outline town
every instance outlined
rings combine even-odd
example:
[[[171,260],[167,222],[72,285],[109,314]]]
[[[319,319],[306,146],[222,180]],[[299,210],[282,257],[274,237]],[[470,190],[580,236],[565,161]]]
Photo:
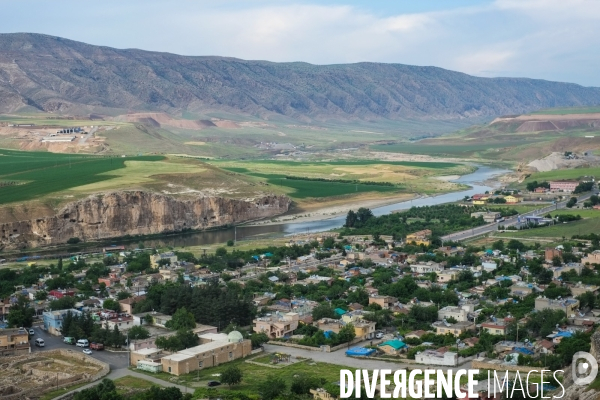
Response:
[[[280,246],[241,251],[232,240],[212,253],[194,254],[183,249],[154,249],[139,245],[114,245],[103,248],[101,253],[83,254],[53,261],[32,259],[21,269],[0,268],[0,316],[5,322],[0,334],[1,355],[24,362],[30,357],[51,352],[82,352],[108,368],[166,377],[173,376],[193,388],[240,384],[243,365],[285,367],[312,360],[344,368],[378,366],[413,369],[420,365],[502,371],[564,370],[578,351],[590,351],[591,336],[600,320],[600,246],[599,237],[566,239],[550,247],[528,241],[499,239],[486,245],[440,239],[451,234],[476,227],[502,224],[519,213],[505,203],[518,204],[544,194],[553,205],[568,199],[567,207],[595,208],[599,202],[592,182],[560,182],[533,184],[521,195],[515,191],[476,195],[459,203],[412,209],[375,218],[368,208],[348,212],[345,227],[338,231],[299,235]],[[335,383],[311,373],[294,393],[324,399],[336,394]],[[511,229],[529,229],[559,221],[550,216],[524,218]],[[272,392],[261,398],[275,398],[288,389],[286,381],[259,381]],[[73,372],[56,378],[56,388],[88,379]],[[11,378],[11,394],[26,390]],[[557,381],[544,387],[547,392],[562,386]],[[218,367],[220,379],[209,379]],[[561,222],[577,219],[560,215]],[[488,396],[482,388],[481,398]]]

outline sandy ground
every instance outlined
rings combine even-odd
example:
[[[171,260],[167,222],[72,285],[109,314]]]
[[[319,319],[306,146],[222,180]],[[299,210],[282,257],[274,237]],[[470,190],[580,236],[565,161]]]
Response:
[[[438,176],[433,178],[435,179],[446,182],[452,181],[456,180],[460,178],[460,175],[449,175],[445,176]]]
[[[369,199],[360,199],[348,200],[343,204],[331,206],[327,206],[309,211],[304,211],[292,212],[288,214],[265,221],[259,221],[247,224],[251,226],[264,225],[273,225],[287,223],[291,222],[295,223],[317,221],[336,217],[342,215],[346,215],[350,209],[355,210],[362,207],[374,208],[388,205],[421,197],[422,196],[406,194],[391,198]]]

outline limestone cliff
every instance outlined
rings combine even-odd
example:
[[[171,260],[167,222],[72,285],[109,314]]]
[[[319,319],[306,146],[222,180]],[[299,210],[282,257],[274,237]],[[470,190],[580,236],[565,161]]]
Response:
[[[563,400],[595,400],[600,399],[600,392],[593,390],[588,390],[587,386],[579,386],[573,384],[572,373],[572,365],[565,369],[564,378],[564,385],[566,388]],[[591,340],[590,354],[600,363],[600,330],[593,333]],[[560,395],[560,389],[556,395]]]
[[[218,197],[202,197],[186,200],[144,191],[125,191],[94,195],[85,199],[68,204],[54,216],[36,219],[0,224],[0,248],[10,249],[66,243],[69,238],[76,237],[86,241],[133,235],[143,235],[182,231],[188,229],[200,230],[269,217],[286,212],[291,202],[288,197],[272,195],[250,199],[230,199]]]

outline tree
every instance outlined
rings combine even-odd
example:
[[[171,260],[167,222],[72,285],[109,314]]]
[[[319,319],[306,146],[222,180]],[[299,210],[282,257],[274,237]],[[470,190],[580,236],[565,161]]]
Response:
[[[61,256],[58,260],[57,267],[60,270],[64,269],[63,268],[63,261]]]
[[[72,237],[67,240],[67,244],[76,244],[80,243],[81,240],[77,237]]]
[[[346,217],[345,227],[350,228],[354,227],[355,224],[357,220],[357,216],[355,212],[353,210],[349,210],[349,211]]]
[[[572,196],[566,204],[567,209],[568,208],[572,208],[577,202],[577,198]]]
[[[48,294],[46,291],[42,290],[38,290],[35,295],[35,299],[38,300],[46,300],[48,296]]]
[[[170,320],[166,322],[165,327],[175,330],[188,329],[195,328],[196,324],[195,318],[192,313],[187,311],[186,307],[182,307],[175,312]]]
[[[116,312],[120,312],[121,310],[121,306],[118,301],[111,299],[105,299],[103,303],[103,307],[106,309],[112,310]]]
[[[154,319],[151,314],[146,314],[143,318],[145,323],[148,325],[152,325],[154,323]]]
[[[62,298],[54,300],[50,302],[49,306],[51,310],[60,310],[69,309],[73,308],[76,302],[75,298],[71,296],[63,296]]]
[[[223,247],[221,247],[216,249],[215,254],[218,257],[225,257],[227,254],[227,249]]]
[[[150,337],[150,334],[148,330],[141,326],[137,325],[133,327],[128,331],[128,335],[130,340],[134,340],[145,339]]]
[[[562,265],[562,261],[560,257],[559,256],[555,256],[552,258],[552,262],[553,266],[560,266]]]
[[[271,375],[266,378],[266,381],[260,382],[258,386],[260,398],[266,400],[273,400],[275,399],[286,391],[286,385],[285,381],[281,378],[276,376]]]
[[[250,336],[251,344],[254,349],[262,346],[263,344],[268,342],[269,340],[268,336],[264,333],[260,332],[262,333],[255,333],[251,335]]]
[[[323,318],[335,318],[337,317],[335,313],[333,308],[328,304],[321,304],[313,309],[312,315],[314,321],[317,321]]]
[[[131,297],[131,294],[125,291],[122,291],[117,294],[117,300],[123,300]]]
[[[239,384],[242,380],[243,376],[241,369],[235,365],[231,365],[225,369],[221,374],[221,382],[226,384],[230,386]]]
[[[16,303],[11,306],[9,310],[8,317],[8,323],[10,327],[30,327],[33,322],[33,317],[35,314],[35,310],[29,306],[29,301],[23,295],[19,295]]]
[[[182,350],[186,348],[197,346],[199,342],[199,337],[190,330],[179,330],[176,334],[168,337],[161,336],[156,339],[156,346],[165,350],[174,352]]]
[[[295,375],[290,387],[290,391],[294,394],[301,395],[305,395],[310,393],[310,389],[315,389],[321,386],[322,381],[318,378],[302,374],[300,375]]]

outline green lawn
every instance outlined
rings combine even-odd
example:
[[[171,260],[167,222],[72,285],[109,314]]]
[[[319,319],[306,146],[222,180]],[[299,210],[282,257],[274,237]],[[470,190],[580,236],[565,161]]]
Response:
[[[146,156],[107,158],[96,156],[71,155],[42,152],[26,152],[10,150],[0,150],[0,204],[25,201],[42,197],[48,194],[58,192],[75,187],[98,182],[114,178],[108,172],[117,170],[125,167],[125,161],[155,161],[162,160],[163,156]]]
[[[238,360],[215,367],[202,370],[199,373],[195,371],[187,375],[182,375],[178,377],[178,384],[194,387],[206,388],[207,382],[211,380],[219,380],[219,377],[212,375],[221,373],[227,368],[232,365],[238,366],[243,372],[243,380],[241,384],[230,388],[225,385],[220,386],[213,390],[220,391],[236,390],[254,394],[258,392],[260,382],[264,381],[268,376],[273,375],[281,378],[286,382],[288,389],[295,375],[303,375],[319,377],[330,383],[338,382],[340,378],[340,369],[348,369],[348,367],[326,363],[307,361],[297,363],[281,368],[271,368],[247,363],[243,360]],[[168,382],[174,376],[163,372],[155,374],[135,370],[138,372],[143,373]],[[198,385],[198,375],[200,379]]]

